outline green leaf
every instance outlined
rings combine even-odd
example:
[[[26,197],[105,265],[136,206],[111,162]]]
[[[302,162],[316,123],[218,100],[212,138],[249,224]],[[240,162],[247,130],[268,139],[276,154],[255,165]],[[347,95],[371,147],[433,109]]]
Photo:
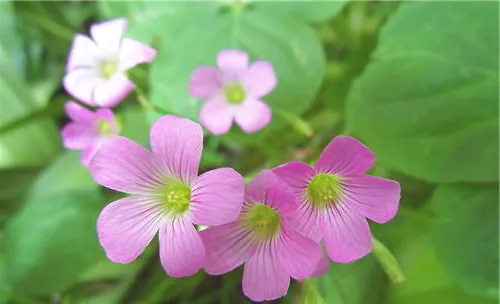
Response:
[[[70,191],[84,189],[90,189],[94,190],[98,188],[98,186],[94,181],[89,172],[88,168],[81,165],[80,158],[81,151],[65,151],[58,159],[42,172],[34,183],[29,192],[29,197],[33,198],[41,196],[45,196]]]
[[[389,249],[382,243],[380,241],[373,237],[373,249],[372,253],[393,283],[402,283],[405,279],[404,275],[398,262]]]
[[[430,247],[425,244],[420,244],[418,254],[414,252],[414,248],[408,248],[404,255],[416,257],[416,261],[404,268],[407,280],[402,284],[392,285],[386,303],[391,304],[441,304],[445,303],[462,304],[494,304],[494,301],[469,295],[458,288],[451,280],[443,267],[436,258]]]
[[[318,289],[325,303],[346,304],[372,304],[379,303],[383,296],[387,285],[387,281],[384,274],[381,270],[373,256],[366,256],[366,257],[353,263],[347,264],[340,264],[332,263],[327,273],[320,277],[312,280]]]
[[[22,118],[37,109],[37,103],[33,100],[28,86],[20,75],[21,59],[23,52],[21,41],[17,38],[17,34],[13,16],[12,3],[3,1],[0,5],[0,24],[1,28],[0,35],[0,87],[2,107],[0,114],[0,127]],[[44,120],[33,123],[29,123],[15,130],[0,135],[0,168],[10,168],[22,166],[35,166],[44,164],[53,159],[60,149],[60,142],[56,127],[52,121]]]
[[[176,114],[197,120],[202,102],[190,96],[188,89],[189,78],[194,69],[202,65],[215,65],[216,54],[224,48],[238,48],[248,51],[252,60],[263,59],[272,62],[278,77],[278,84],[275,90],[263,99],[274,109],[281,109],[294,114],[301,114],[309,107],[321,84],[325,67],[324,54],[321,45],[312,28],[303,20],[279,7],[271,8],[260,2],[240,6],[217,3],[194,3],[187,5],[176,3],[150,3],[132,4],[136,9],[124,9],[125,5],[117,6],[115,12],[128,13],[127,17],[136,22],[130,22],[131,32],[145,40],[152,41],[151,35],[157,36],[159,43],[159,53],[152,64],[150,80],[151,93],[149,98],[153,104]],[[101,5],[108,8],[116,8],[113,3]],[[151,34],[146,29],[157,28]]]
[[[285,10],[309,22],[319,22],[328,20],[339,13],[345,5],[347,1],[294,1],[292,2],[287,0],[275,1],[269,1],[263,0],[262,7],[266,7],[266,9]]]
[[[31,199],[20,212],[6,227],[3,242],[6,277],[7,284],[15,291],[20,291],[24,294],[44,294],[64,290],[77,281],[79,276],[104,255],[99,245],[95,229],[95,222],[99,211],[102,207],[102,198],[98,190],[92,191],[75,191],[46,196],[41,196]]]
[[[431,202],[438,216],[432,232],[432,239],[437,257],[449,272],[451,277],[465,290],[472,294],[494,298],[498,298],[499,240],[499,231],[498,222],[499,206],[498,195],[499,191],[498,184],[487,185],[475,184],[458,184],[454,185],[440,185],[436,190]]]
[[[299,304],[325,304],[325,302],[320,294],[317,289],[314,282],[310,279],[305,279],[302,283],[302,287],[300,293],[300,299]]]
[[[440,3],[403,3],[383,29],[372,61],[352,88],[346,104],[348,128],[363,139],[373,150],[382,164],[432,182],[487,181],[498,180],[498,52],[498,3],[494,2],[444,2]]]

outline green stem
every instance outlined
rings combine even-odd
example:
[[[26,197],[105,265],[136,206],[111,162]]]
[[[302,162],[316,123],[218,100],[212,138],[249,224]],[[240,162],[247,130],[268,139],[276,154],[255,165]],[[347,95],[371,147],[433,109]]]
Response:
[[[155,105],[150,102],[147,98],[145,93],[140,88],[136,86],[134,90],[136,94],[137,98],[137,100],[142,107],[148,110],[152,110],[163,114],[170,114],[170,112]]]

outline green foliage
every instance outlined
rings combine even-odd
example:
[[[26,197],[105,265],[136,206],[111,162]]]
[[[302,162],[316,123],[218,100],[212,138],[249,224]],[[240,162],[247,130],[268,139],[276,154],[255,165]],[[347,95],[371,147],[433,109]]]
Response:
[[[318,278],[312,279],[320,293],[325,303],[352,304],[373,304],[382,301],[387,282],[385,275],[377,264],[376,260],[372,256],[368,256],[351,264],[340,264],[332,263],[327,273]]]
[[[38,105],[33,99],[21,74],[16,68],[22,66],[21,40],[16,34],[17,29],[12,14],[12,6],[10,2],[1,2],[0,7],[0,18],[1,22],[0,41],[0,68],[1,72],[0,79],[1,104],[2,108],[0,112],[0,130],[4,125],[28,115],[36,110]],[[23,166],[33,166],[45,164],[52,159],[59,149],[57,130],[51,121],[47,120],[26,124],[15,130],[0,133],[0,168],[9,168]],[[31,146],[37,148],[26,148]]]
[[[374,151],[381,163],[414,176],[433,182],[490,181],[498,180],[498,82],[498,3],[455,3],[451,2],[435,3],[404,3],[383,29],[373,59],[351,90],[347,104],[347,120],[349,129],[362,138]]]
[[[498,184],[485,185],[475,184],[459,184],[455,185],[442,185],[438,187],[431,202],[438,216],[432,234],[432,238],[437,257],[449,272],[451,277],[457,281],[465,290],[473,294],[494,298],[498,298],[499,242],[499,229],[498,222],[499,208],[498,199],[499,189]]]
[[[103,254],[98,244],[95,228],[95,220],[98,212],[102,207],[102,199],[97,191],[72,191],[46,196],[41,196],[30,200],[16,217],[6,227],[3,242],[5,265],[4,269],[6,277],[7,285],[16,291],[21,291],[26,294],[45,294],[66,289],[76,282],[79,276],[91,266]]]

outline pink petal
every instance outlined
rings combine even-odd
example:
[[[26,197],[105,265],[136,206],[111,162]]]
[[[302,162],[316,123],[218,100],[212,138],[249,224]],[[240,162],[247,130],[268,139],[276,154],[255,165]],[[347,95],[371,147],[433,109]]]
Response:
[[[357,140],[351,137],[345,136],[336,136],[329,144],[322,153],[319,158],[315,167],[316,170],[322,172],[327,172],[344,176],[363,173],[373,166],[375,156],[367,147]]]
[[[324,216],[325,210],[321,210],[316,208],[312,205],[306,200],[303,199],[299,201],[299,211],[298,211],[300,219],[296,227],[298,231],[318,242],[323,238],[323,231],[321,225],[321,220]]]
[[[65,88],[68,93],[75,97],[79,100],[91,106],[95,106],[94,98],[93,97],[95,88],[99,84],[104,83],[104,79],[100,78],[99,74],[94,69],[80,68],[67,73],[64,78],[63,83]]]
[[[103,119],[107,121],[110,125],[111,129],[113,135],[117,135],[119,133],[118,126],[113,113],[110,109],[106,108],[99,108],[101,109],[97,109],[95,113],[95,117],[98,119]]]
[[[90,124],[93,122],[94,118],[94,113],[86,108],[72,101],[70,101],[65,103],[65,109],[66,113],[69,117],[72,120],[79,123],[85,123]]]
[[[144,249],[150,242],[164,221],[161,212],[160,206],[144,198],[136,196],[131,196],[113,202],[105,207],[100,214],[97,223],[97,231],[100,242],[110,260],[119,263],[129,263],[133,261],[142,253]]]
[[[141,42],[127,38],[124,38],[121,43],[121,47],[119,57],[119,70],[124,71],[143,63],[149,63],[156,57],[157,51],[151,47]]]
[[[68,57],[66,71],[68,73],[75,69],[80,68],[91,68],[96,66],[98,62],[98,57],[99,51],[97,47],[94,42],[89,38],[81,34],[76,34],[73,39],[71,48]]]
[[[147,194],[163,182],[164,178],[159,172],[159,166],[152,154],[141,146],[130,140],[123,137],[117,136],[112,138],[104,145],[99,150],[90,163],[90,171],[95,181],[101,185],[117,191],[136,194]]]
[[[305,197],[305,191],[309,181],[314,176],[315,172],[310,166],[303,163],[295,161],[293,161],[272,169],[274,173],[275,173],[286,182],[295,196],[295,198],[299,204],[300,223],[295,227],[301,232],[318,242],[323,236],[319,219],[321,217],[322,211],[318,210],[308,203]]]
[[[373,176],[365,175],[355,176],[348,178],[344,183],[344,195],[343,202],[352,210],[379,223],[384,223],[392,219],[396,214],[398,209],[401,189],[399,183],[394,181]]]
[[[222,72],[232,77],[233,76],[240,75],[247,69],[248,65],[248,60],[249,60],[247,52],[236,50],[231,50],[230,49],[219,52],[217,56],[217,65]]]
[[[127,20],[124,18],[119,18],[110,20],[99,23],[93,24],[90,28],[90,32],[92,37],[100,49],[103,49],[112,54],[117,54],[120,47],[120,43],[123,36],[126,30],[127,24]]]
[[[323,253],[322,253],[319,260],[316,265],[314,270],[311,274],[310,277],[319,277],[326,273],[328,271],[330,264],[330,262],[327,256]]]
[[[102,145],[103,144],[99,141],[95,141],[92,143],[84,149],[83,150],[81,156],[81,164],[86,167],[89,167],[91,161],[96,154],[99,149]]]
[[[277,175],[270,170],[262,170],[248,185],[245,194],[245,201],[252,203],[263,203],[275,209],[280,215],[282,217],[282,221],[290,221],[294,222],[298,221],[298,204],[293,194],[285,182]]]
[[[200,120],[203,126],[210,131],[213,135],[221,135],[227,133],[230,129],[232,125],[233,119],[233,111],[230,105],[228,105],[225,101],[215,98],[205,103],[202,107],[200,114]]]
[[[80,150],[85,148],[91,144],[93,139],[93,133],[92,129],[90,125],[86,125],[74,123],[67,123],[63,128],[61,132],[64,147],[71,149],[76,149]]]
[[[278,256],[282,265],[290,276],[298,280],[304,279],[312,274],[322,254],[321,248],[316,242],[311,239],[306,237],[295,230],[292,226],[286,224],[281,226],[281,232],[279,238]]]
[[[196,178],[193,182],[190,210],[195,224],[212,226],[225,224],[236,220],[240,213],[242,207],[244,196],[245,184],[242,176],[232,168],[219,168],[205,173]]]
[[[255,244],[253,240],[252,234],[248,229],[244,229],[239,223],[235,222],[228,224],[209,228],[200,232],[200,234],[207,251],[206,263],[204,267],[207,273],[214,275],[221,275],[234,269],[249,259],[250,255],[255,249]]]
[[[248,261],[245,265],[244,269],[242,286],[244,294],[253,301],[258,301],[273,300],[286,295],[290,282],[290,278],[283,266],[281,264],[277,253],[276,242],[272,242],[270,241],[263,244],[257,249],[255,253]]]
[[[270,122],[272,117],[272,113],[270,107],[265,103],[259,100],[247,99],[243,104],[239,105],[235,114],[235,121],[245,132],[249,133],[253,133],[258,131],[266,126]]]
[[[194,70],[190,77],[189,86],[189,90],[192,96],[202,99],[208,99],[213,97],[221,92],[222,88],[220,72],[216,68],[208,66],[203,66]]]
[[[251,65],[242,78],[242,82],[245,88],[248,95],[255,99],[260,98],[270,93],[274,88],[276,86],[277,80],[274,69],[270,63],[266,61],[255,61]]]
[[[301,162],[296,161],[292,161],[282,165],[273,169],[273,172],[285,181],[288,185],[297,198],[303,198],[305,190],[311,178],[315,175],[315,171],[309,166]]]
[[[372,239],[370,229],[365,218],[349,209],[341,203],[337,203],[334,207],[330,208],[323,221],[323,229],[325,234],[323,240],[328,254],[333,261],[341,263],[348,263],[359,259],[371,252],[372,246]]]
[[[192,223],[186,218],[176,218],[170,223],[161,227],[159,232],[160,252],[160,257],[162,265],[169,276],[176,277],[183,277],[193,275],[205,265],[205,248],[199,235]]]
[[[175,177],[188,184],[197,177],[199,164],[203,147],[203,133],[200,125],[189,119],[171,115],[165,115],[157,120],[153,125],[150,132],[150,142],[153,152],[162,163],[164,168],[169,171],[170,175]]]
[[[120,102],[135,88],[135,84],[128,79],[123,73],[117,72],[110,78],[100,83],[95,87],[94,96],[94,100],[96,105],[102,107],[112,107],[116,105]]]

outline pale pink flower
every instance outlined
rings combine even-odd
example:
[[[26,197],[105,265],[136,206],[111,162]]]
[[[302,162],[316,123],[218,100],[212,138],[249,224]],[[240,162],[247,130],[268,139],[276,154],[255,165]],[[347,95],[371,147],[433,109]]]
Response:
[[[76,34],[73,40],[67,63],[66,74],[63,81],[65,89],[72,95],[88,105],[104,107],[113,107],[123,99],[135,88],[135,84],[128,79],[125,72],[138,64],[151,62],[156,55],[156,50],[138,41],[123,37],[127,26],[127,19],[120,18],[92,25],[90,29],[91,39],[81,34]]]
[[[369,253],[372,249],[372,237],[366,217],[378,223],[384,223],[392,219],[397,213],[400,197],[400,185],[395,181],[364,174],[373,165],[375,158],[374,154],[365,146],[354,138],[345,136],[338,136],[331,141],[319,158],[314,168],[303,163],[294,161],[273,169],[291,188],[300,204],[301,225],[300,229],[317,241],[322,240],[329,256],[334,262],[347,263],[358,259]]]
[[[106,108],[98,109],[93,112],[74,102],[70,101],[65,104],[66,113],[72,121],[64,126],[61,133],[63,144],[66,148],[74,150],[83,150],[82,154],[81,161],[84,166],[88,166],[90,161],[100,147],[110,139],[119,133],[118,127],[113,114],[111,110]]]
[[[316,242],[300,233],[297,229],[299,218],[298,206],[293,195],[283,181],[269,169],[261,173],[249,184],[245,193],[245,201],[241,214],[237,220],[229,224],[209,228],[201,232],[202,239],[207,249],[207,260],[204,268],[209,274],[218,275],[228,272],[245,262],[242,285],[244,294],[254,301],[260,301],[276,299],[286,294],[290,283],[290,277],[301,280],[311,275],[321,255],[321,248]]]
[[[111,203],[102,210],[97,222],[97,229],[100,242],[110,260],[120,263],[128,263],[135,260],[158,232],[159,237],[160,259],[167,274],[176,277],[188,276],[196,273],[205,263],[205,247],[194,225],[221,225],[235,220],[239,214],[243,203],[244,185],[243,178],[234,169],[224,168],[212,170],[198,176],[198,169],[203,147],[203,134],[200,125],[188,119],[167,115],[159,119],[153,124],[150,135],[151,152],[127,138],[116,137],[101,148],[91,162],[90,167],[91,174],[98,183],[111,189],[131,195]]]
[[[276,85],[276,76],[272,65],[266,61],[258,60],[249,65],[249,58],[246,52],[235,50],[224,50],[217,55],[217,68],[209,66],[203,66],[196,69],[192,74],[190,79],[189,90],[194,97],[206,100],[200,112],[200,121],[210,132],[216,135],[227,133],[231,127],[234,120],[246,133],[253,133],[265,127],[270,121],[272,116],[270,107],[260,99],[270,93]]]

